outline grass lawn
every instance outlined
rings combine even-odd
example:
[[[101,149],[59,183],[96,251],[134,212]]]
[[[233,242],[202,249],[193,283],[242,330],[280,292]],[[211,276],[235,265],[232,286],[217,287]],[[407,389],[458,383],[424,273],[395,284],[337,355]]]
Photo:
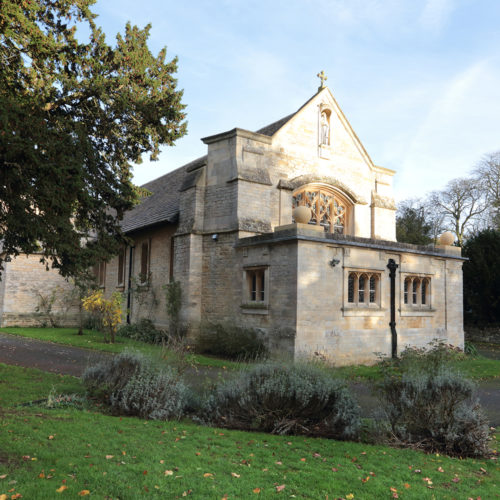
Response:
[[[377,499],[398,497],[404,499],[500,498],[500,468],[497,460],[464,460],[364,444],[213,429],[188,422],[156,422],[101,414],[92,409],[27,407],[15,403],[46,397],[52,386],[63,392],[83,392],[79,381],[71,377],[61,377],[31,369],[0,365],[0,383],[2,394],[0,405],[0,498],[35,498],[39,499],[74,498],[84,494],[104,498],[134,499],[144,497],[213,499],[282,498],[336,499]]]
[[[500,360],[491,359],[479,355],[476,357],[468,357],[463,360],[456,360],[451,362],[451,365],[461,372],[467,377],[477,380],[500,378]],[[336,368],[337,373],[344,377],[349,379],[362,378],[375,381],[381,379],[382,375],[380,371],[376,366],[355,365],[344,367]]]
[[[176,355],[160,346],[148,344],[130,339],[117,336],[113,344],[103,342],[103,334],[94,330],[84,330],[84,335],[77,335],[77,328],[19,327],[2,327],[0,332],[71,346],[114,353],[118,353],[127,349],[131,349],[155,356],[164,355],[167,359]],[[240,364],[231,361],[200,355],[192,355],[193,362],[201,366],[210,366],[220,368],[224,366],[229,369],[239,368]]]

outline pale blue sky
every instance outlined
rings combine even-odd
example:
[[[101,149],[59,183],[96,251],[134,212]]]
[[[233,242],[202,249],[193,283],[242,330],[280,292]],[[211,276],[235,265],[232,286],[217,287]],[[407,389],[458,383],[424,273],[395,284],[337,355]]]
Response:
[[[169,59],[176,55],[179,59],[178,81],[188,108],[188,135],[171,148],[164,148],[158,162],[145,162],[134,169],[134,182],[142,184],[204,154],[207,150],[200,138],[237,127],[255,130],[296,110],[315,93],[319,83],[316,74],[323,69],[328,76],[327,83],[360,139],[375,163],[396,170],[395,193],[398,199],[422,195],[430,190],[442,188],[448,180],[467,174],[483,154],[500,149],[500,0],[223,0],[217,1],[99,0],[94,9],[110,43],[128,20],[140,26],[152,23],[150,46],[155,53],[165,45]]]

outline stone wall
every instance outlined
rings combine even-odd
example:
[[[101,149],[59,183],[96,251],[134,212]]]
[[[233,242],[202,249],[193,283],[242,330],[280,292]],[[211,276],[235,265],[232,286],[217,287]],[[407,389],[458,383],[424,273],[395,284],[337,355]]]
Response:
[[[151,319],[158,327],[165,328],[168,324],[164,285],[170,281],[170,268],[171,240],[177,227],[169,224],[158,228],[142,231],[133,235],[132,264],[131,296],[129,313],[131,322],[136,322],[142,318]],[[106,264],[106,274],[104,290],[106,298],[114,292],[123,293],[123,301],[122,305],[123,313],[122,321],[125,322],[127,311],[127,296],[129,292],[128,286],[130,262],[130,247],[126,247],[125,251],[124,274],[124,284],[118,284],[118,257],[115,257]],[[149,274],[147,282],[142,285],[140,276],[141,268],[141,252],[143,243],[149,243]]]
[[[38,326],[51,325],[50,319],[41,307],[43,300],[50,301],[54,298],[51,315],[59,326],[75,326],[78,321],[78,314],[77,297],[72,293],[73,287],[71,283],[60,276],[57,270],[53,269],[46,270],[45,265],[41,263],[39,255],[28,255],[23,254],[5,263],[0,286],[0,326]]]
[[[322,356],[330,359],[337,364],[372,363],[377,359],[376,353],[391,354],[390,306],[390,283],[387,262],[393,258],[399,266],[396,275],[396,327],[398,335],[398,353],[408,346],[425,347],[436,338],[463,348],[463,328],[461,312],[461,259],[435,253],[430,249],[425,253],[413,253],[402,245],[391,248],[391,242],[381,242],[380,248],[349,244],[347,238],[338,243],[310,227],[298,227],[279,231],[271,237],[240,239],[237,247],[251,265],[269,265],[269,300],[266,319],[252,320],[252,324],[267,329],[270,335],[277,322],[295,331],[295,352],[297,356]],[[376,303],[353,304],[348,302],[348,277],[350,272],[368,272],[380,277]],[[430,291],[425,306],[404,304],[404,279],[409,276],[424,277],[430,279]]]
[[[488,342],[500,344],[500,325],[496,325],[480,327],[465,325],[465,340],[472,342]]]

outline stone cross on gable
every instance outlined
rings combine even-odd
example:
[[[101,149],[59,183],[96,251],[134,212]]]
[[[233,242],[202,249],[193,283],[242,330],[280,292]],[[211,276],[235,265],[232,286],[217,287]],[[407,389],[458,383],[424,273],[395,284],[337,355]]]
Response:
[[[320,90],[325,87],[325,81],[327,80],[327,76],[325,74],[323,70],[321,72],[317,74],[317,77],[320,78],[321,82],[321,86],[317,89]]]

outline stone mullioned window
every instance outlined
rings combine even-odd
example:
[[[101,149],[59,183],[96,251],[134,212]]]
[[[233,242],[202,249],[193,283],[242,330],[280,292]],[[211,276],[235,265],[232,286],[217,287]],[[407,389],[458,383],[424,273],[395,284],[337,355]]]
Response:
[[[381,274],[377,272],[351,271],[348,276],[348,304],[360,306],[380,306],[380,284]]]
[[[267,311],[269,299],[269,287],[268,266],[252,266],[244,270],[244,281],[243,302],[241,306],[245,312],[261,313],[261,311]]]
[[[403,301],[406,306],[415,307],[430,307],[430,296],[431,282],[430,278],[421,276],[415,276],[409,275],[404,278],[403,287]]]

